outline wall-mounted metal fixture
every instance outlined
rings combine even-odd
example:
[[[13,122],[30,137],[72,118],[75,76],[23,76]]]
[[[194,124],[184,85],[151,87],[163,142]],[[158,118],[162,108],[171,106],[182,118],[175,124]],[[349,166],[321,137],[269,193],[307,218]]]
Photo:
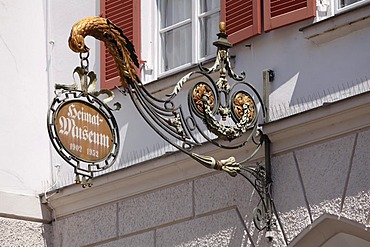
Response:
[[[130,96],[139,113],[151,127],[165,140],[206,167],[226,172],[232,176],[240,175],[249,181],[257,192],[260,198],[260,202],[254,211],[254,222],[258,230],[266,229],[269,233],[273,224],[272,215],[272,203],[270,189],[271,184],[270,143],[268,138],[262,131],[261,124],[265,118],[265,106],[259,94],[252,84],[246,82],[244,73],[238,75],[233,71],[230,61],[229,49],[233,45],[228,41],[225,27],[225,23],[221,22],[218,40],[213,43],[217,48],[217,56],[214,64],[209,69],[199,63],[199,70],[190,72],[178,81],[171,92],[162,99],[158,99],[146,90],[136,73],[138,65],[137,57],[133,46],[121,30],[108,20],[100,17],[87,17],[76,23],[72,28],[69,45],[72,50],[82,54],[89,51],[84,42],[84,36],[90,35],[104,42],[109,52],[113,57],[118,70],[122,85],[121,89],[124,94]],[[251,165],[246,164],[264,144],[265,150],[265,165]],[[212,144],[225,151],[219,153],[227,156],[221,157],[217,154],[203,154],[197,153],[199,147]],[[238,149],[239,160],[225,153],[231,152],[235,153]]]
[[[274,80],[275,78],[275,73],[274,71],[270,69],[267,69],[263,71],[263,103],[265,107],[265,117],[264,121],[267,122],[269,121],[270,117],[270,107],[269,98],[271,91],[271,84]]]

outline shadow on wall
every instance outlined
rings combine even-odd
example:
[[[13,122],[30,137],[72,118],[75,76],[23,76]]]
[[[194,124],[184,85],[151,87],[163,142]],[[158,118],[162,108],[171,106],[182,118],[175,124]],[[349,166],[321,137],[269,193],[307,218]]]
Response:
[[[309,94],[299,97],[301,96],[296,97],[294,92],[297,91],[296,88],[299,83],[299,73],[297,73],[278,88],[270,94],[270,121],[276,120],[290,116],[312,109],[317,108],[326,104],[338,101],[370,91],[370,80],[361,78],[356,80],[339,85]]]

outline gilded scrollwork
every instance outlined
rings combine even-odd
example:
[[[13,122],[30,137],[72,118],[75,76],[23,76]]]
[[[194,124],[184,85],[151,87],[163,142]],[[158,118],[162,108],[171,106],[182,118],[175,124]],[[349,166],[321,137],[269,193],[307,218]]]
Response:
[[[255,103],[250,104],[247,100],[242,106],[242,114],[239,119],[235,124],[230,126],[220,123],[215,116],[212,111],[210,107],[210,101],[207,95],[204,95],[202,99],[204,112],[204,118],[203,120],[209,130],[220,138],[224,140],[230,141],[235,139],[239,137],[246,132],[253,122],[250,116],[254,116],[250,114],[251,110],[251,105]]]

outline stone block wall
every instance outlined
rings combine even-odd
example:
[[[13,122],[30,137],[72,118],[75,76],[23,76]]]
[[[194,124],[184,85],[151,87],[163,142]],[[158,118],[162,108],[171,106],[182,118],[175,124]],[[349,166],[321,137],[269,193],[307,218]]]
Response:
[[[258,204],[258,199],[249,183],[241,177],[234,178],[225,173],[213,173],[213,174],[157,190],[152,191],[119,201],[55,220],[54,225],[55,246],[141,246],[145,247],[156,246],[254,246],[265,242],[264,234],[257,231],[253,225],[252,210]],[[267,242],[258,246],[268,246]]]
[[[53,246],[52,232],[52,228],[51,224],[45,224],[37,222],[7,218],[0,217],[0,246],[5,247],[10,246],[35,246],[40,247]]]
[[[277,222],[274,232],[275,236],[273,242],[268,242],[264,232],[258,232],[253,223],[252,211],[259,202],[259,197],[247,180],[240,176],[234,178],[224,173],[213,173],[144,193],[71,215],[55,219],[53,224],[54,236],[54,246],[133,246],[137,247],[188,246],[286,246],[301,232],[316,220],[322,214],[329,213],[350,219],[369,227],[370,203],[370,163],[370,152],[368,144],[370,143],[370,130],[362,130],[279,154],[273,154],[272,162],[273,196],[277,214]]]
[[[370,224],[369,220],[370,214],[370,185],[369,181],[370,173],[370,130],[363,130],[305,147],[297,149],[288,153],[278,155],[273,158],[273,196],[283,232],[288,243],[304,229],[314,222],[317,218],[326,213],[346,218],[358,222],[369,230]]]

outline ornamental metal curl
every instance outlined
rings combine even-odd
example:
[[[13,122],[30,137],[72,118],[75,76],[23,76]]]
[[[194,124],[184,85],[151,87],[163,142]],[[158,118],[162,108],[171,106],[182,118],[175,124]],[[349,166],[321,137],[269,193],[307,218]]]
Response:
[[[250,181],[260,196],[262,204],[262,209],[256,209],[256,225],[259,230],[271,225],[270,195],[267,190],[269,186],[266,176],[262,167],[254,168],[242,166],[255,155],[266,139],[258,123],[264,120],[265,108],[258,92],[251,84],[245,81],[245,73],[237,74],[233,71],[230,59],[229,50],[232,46],[228,41],[225,31],[225,23],[220,23],[220,32],[214,44],[217,48],[216,60],[210,69],[199,63],[199,71],[194,71],[187,74],[178,81],[171,92],[162,99],[157,98],[146,90],[136,73],[136,69],[139,65],[133,45],[118,27],[105,18],[97,17],[88,17],[76,23],[72,28],[69,45],[74,52],[85,52],[89,51],[84,42],[84,37],[90,35],[104,42],[109,52],[113,57],[119,73],[123,93],[130,96],[135,106],[140,114],[153,130],[169,143],[203,165],[208,168],[227,172],[231,176],[241,175]],[[232,156],[226,158],[216,154],[199,154],[195,150],[206,143],[210,143],[225,150],[224,153],[241,148],[249,144],[254,145],[249,153],[243,148],[244,158],[238,161]],[[258,216],[261,211],[264,216],[262,220]],[[213,79],[218,71],[219,75],[216,80]],[[244,175],[248,172],[252,177]],[[191,88],[187,91],[183,88]]]

